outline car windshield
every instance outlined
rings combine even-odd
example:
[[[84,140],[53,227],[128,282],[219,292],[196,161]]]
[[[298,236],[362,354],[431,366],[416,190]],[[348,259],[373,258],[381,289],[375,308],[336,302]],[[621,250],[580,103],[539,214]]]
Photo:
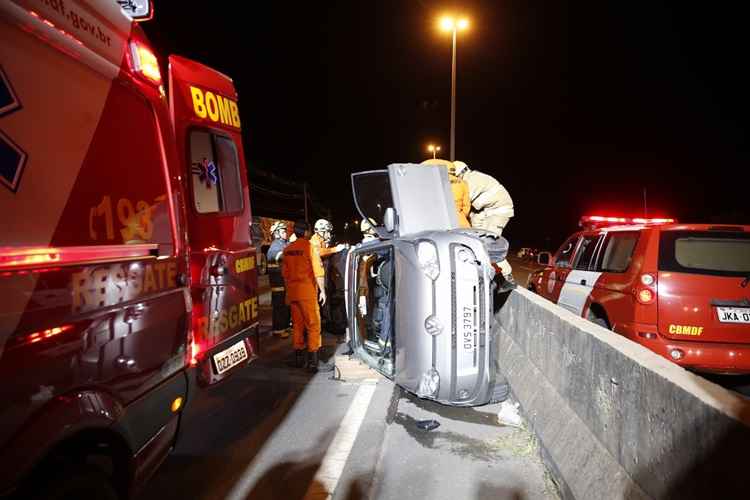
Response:
[[[744,277],[750,275],[750,234],[743,232],[693,231],[665,231],[661,233],[659,265],[660,270],[700,274]]]
[[[363,218],[368,218],[374,220],[376,226],[383,226],[383,218],[386,208],[394,206],[392,198],[390,183],[387,170],[374,171],[358,173],[352,176],[352,184],[355,202],[358,210]]]

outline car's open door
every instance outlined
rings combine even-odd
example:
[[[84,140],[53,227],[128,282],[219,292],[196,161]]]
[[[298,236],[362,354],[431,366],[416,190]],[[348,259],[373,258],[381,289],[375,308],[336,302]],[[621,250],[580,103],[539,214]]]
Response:
[[[386,170],[367,171],[352,174],[352,185],[355,204],[361,216],[374,222],[380,237],[386,239],[409,235],[430,230],[449,230],[459,227],[454,203],[450,188],[447,171],[442,166],[409,164],[390,164]]]

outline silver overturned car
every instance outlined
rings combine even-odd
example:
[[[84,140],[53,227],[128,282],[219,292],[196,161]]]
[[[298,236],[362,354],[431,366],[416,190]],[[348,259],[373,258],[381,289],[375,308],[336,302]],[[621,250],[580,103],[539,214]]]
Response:
[[[505,399],[509,389],[503,377],[497,373],[493,321],[494,269],[490,262],[503,260],[508,249],[507,241],[477,230],[459,228],[447,173],[443,167],[409,164],[392,164],[385,170],[352,173],[352,186],[356,206],[362,217],[374,223],[379,239],[358,245],[349,253],[345,278],[348,325],[352,347],[355,355],[403,388],[421,397],[456,406],[475,406]]]

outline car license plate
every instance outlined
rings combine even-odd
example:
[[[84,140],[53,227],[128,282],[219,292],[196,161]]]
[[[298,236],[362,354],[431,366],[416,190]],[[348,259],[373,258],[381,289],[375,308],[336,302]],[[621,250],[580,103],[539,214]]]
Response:
[[[218,353],[213,356],[217,374],[221,374],[247,359],[248,355],[244,340],[243,340]]]
[[[719,321],[725,323],[746,323],[750,324],[750,308],[719,307],[717,307],[717,312]]]

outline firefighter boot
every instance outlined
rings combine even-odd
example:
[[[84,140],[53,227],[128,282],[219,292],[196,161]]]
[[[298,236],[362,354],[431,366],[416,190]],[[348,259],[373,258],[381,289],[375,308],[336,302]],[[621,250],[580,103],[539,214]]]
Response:
[[[309,373],[325,372],[333,371],[334,365],[325,363],[320,360],[318,351],[308,353],[308,367],[307,369]]]
[[[295,350],[295,356],[293,361],[287,364],[293,368],[303,368],[305,365],[305,352],[304,348],[299,350]]]

